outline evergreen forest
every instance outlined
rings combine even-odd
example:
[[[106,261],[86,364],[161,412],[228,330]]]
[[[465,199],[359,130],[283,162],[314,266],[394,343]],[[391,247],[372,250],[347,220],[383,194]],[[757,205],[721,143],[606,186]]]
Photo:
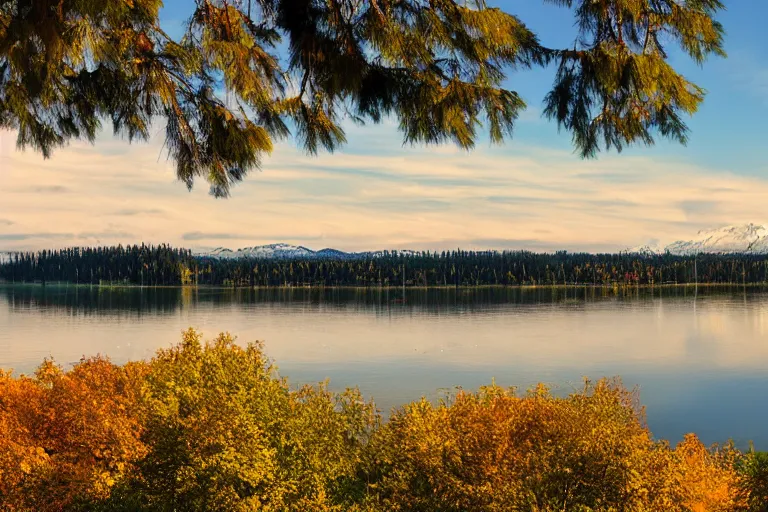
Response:
[[[618,286],[692,284],[768,284],[768,255],[750,254],[702,254],[694,256],[663,255],[570,253],[563,251],[553,253],[474,251],[451,251],[412,253],[390,252],[329,257],[298,258],[222,259],[194,255],[191,250],[142,244],[125,246],[69,249],[14,253],[0,267],[0,280],[17,283],[66,283],[96,285],[269,287],[344,287],[515,286]]]

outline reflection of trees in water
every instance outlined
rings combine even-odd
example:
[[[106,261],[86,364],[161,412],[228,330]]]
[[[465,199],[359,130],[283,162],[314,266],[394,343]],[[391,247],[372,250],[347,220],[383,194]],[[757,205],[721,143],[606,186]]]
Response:
[[[764,290],[753,288],[697,287],[629,288],[559,287],[521,288],[514,287],[450,288],[412,288],[404,290],[396,288],[266,288],[259,289],[179,288],[97,287],[66,285],[0,285],[0,296],[14,312],[31,309],[58,314],[78,315],[101,314],[170,315],[184,309],[199,307],[221,308],[230,307],[250,309],[253,305],[272,305],[289,308],[310,308],[321,312],[350,310],[383,314],[421,314],[434,315],[491,311],[504,307],[514,306],[522,312],[529,306],[555,305],[559,307],[579,308],[591,303],[609,301],[633,303],[663,299],[681,299],[705,301],[709,298],[745,297]]]
[[[73,315],[103,314],[107,315],[132,314],[152,314],[159,315],[175,313],[182,304],[183,289],[177,288],[102,288],[98,287],[57,285],[49,286],[19,285],[17,286],[0,286],[0,299],[4,299],[12,311],[34,310],[46,313]]]

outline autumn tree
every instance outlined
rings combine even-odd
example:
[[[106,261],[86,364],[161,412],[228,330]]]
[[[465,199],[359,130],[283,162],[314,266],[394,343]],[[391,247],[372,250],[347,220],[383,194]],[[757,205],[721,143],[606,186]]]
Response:
[[[397,120],[405,142],[435,144],[449,141],[470,149],[484,129],[495,143],[511,136],[517,118],[526,105],[518,93],[506,87],[510,70],[554,63],[558,72],[544,100],[546,115],[572,134],[575,147],[584,156],[594,156],[601,147],[619,149],[634,143],[652,144],[657,135],[685,143],[688,137],[684,117],[697,111],[705,91],[679,74],[668,62],[669,42],[700,63],[712,54],[723,55],[723,29],[715,18],[724,5],[717,0],[544,0],[573,10],[576,22],[575,44],[569,49],[548,48],[518,17],[478,0],[194,0],[183,37],[173,40],[159,23],[160,0],[0,0],[0,129],[16,130],[20,147],[31,146],[46,155],[74,138],[94,139],[104,119],[129,140],[148,139],[153,121],[164,122],[166,147],[180,179],[190,187],[198,176],[209,182],[216,196],[223,196],[272,150],[274,141],[293,134],[308,153],[335,149],[346,141],[341,121],[378,122],[389,115]]]
[[[381,425],[376,410],[354,390],[332,394],[325,384],[295,388],[280,377],[258,343],[240,346],[226,333],[205,344],[200,334],[189,329],[180,345],[159,351],[151,361],[116,366],[103,358],[85,359],[68,372],[46,360],[31,377],[0,373],[0,510],[12,512],[169,512],[173,511],[448,512],[484,511],[577,512],[763,512],[765,508],[765,456],[740,453],[730,445],[706,447],[692,433],[675,447],[651,437],[636,393],[625,389],[618,380],[586,381],[583,388],[561,398],[541,384],[525,393],[492,385],[475,393],[461,392],[436,404],[423,400],[403,406]]]
[[[9,373],[0,373],[0,510],[55,512],[74,509],[77,505],[109,497],[112,490],[131,470],[133,464],[147,453],[140,437],[142,432],[140,406],[143,364],[139,363],[117,366],[102,357],[81,360],[71,371],[65,372],[51,361],[44,362],[32,376],[15,378]]]
[[[373,409],[354,391],[338,394],[331,393],[322,385],[291,390],[284,379],[280,379],[257,343],[239,347],[230,335],[222,335],[209,343],[203,343],[200,334],[192,330],[185,332],[181,345],[162,351],[150,362],[146,382],[146,412],[144,441],[149,449],[130,482],[115,491],[105,510],[251,511],[320,511],[341,510],[340,504],[347,499],[363,442],[377,421]]]
[[[450,401],[434,405],[426,401],[412,403],[399,410],[377,433],[370,444],[364,472],[369,491],[367,503],[375,511],[432,511],[456,512],[471,510],[498,511],[515,510],[538,511],[645,511],[698,512],[735,511],[744,503],[738,492],[738,478],[731,459],[715,456],[691,435],[674,451],[665,443],[653,440],[643,421],[643,414],[634,395],[615,381],[601,380],[565,398],[557,398],[541,385],[522,395],[493,385],[474,393],[461,392]]]

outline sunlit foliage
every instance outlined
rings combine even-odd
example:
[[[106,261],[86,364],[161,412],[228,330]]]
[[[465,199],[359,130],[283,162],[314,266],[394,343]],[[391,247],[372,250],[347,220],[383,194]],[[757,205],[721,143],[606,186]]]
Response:
[[[44,362],[32,376],[13,377],[10,373],[0,374],[0,506],[2,510],[22,510],[53,511],[65,510],[84,500],[102,499],[108,497],[113,486],[131,471],[135,462],[146,455],[146,447],[140,438],[143,431],[138,405],[145,369],[144,363],[133,363],[118,367],[102,357],[81,360],[69,373],[49,361]]]
[[[0,509],[12,512],[43,511],[335,511],[382,512],[397,511],[656,512],[762,512],[765,498],[765,459],[757,453],[741,453],[730,445],[706,447],[691,433],[674,448],[650,435],[636,392],[626,390],[618,380],[598,380],[562,398],[541,384],[525,393],[492,385],[473,393],[462,391],[435,404],[422,400],[398,408],[383,425],[371,403],[366,403],[357,391],[331,393],[325,384],[294,389],[279,375],[258,344],[239,345],[226,333],[205,344],[197,331],[185,331],[181,344],[158,352],[151,361],[117,366],[102,358],[84,359],[68,372],[46,360],[32,377],[0,374]]]
[[[522,395],[492,385],[476,394],[460,392],[452,402],[435,406],[425,401],[410,404],[394,415],[372,441],[367,475],[372,492],[371,497],[379,510],[503,511],[508,510],[545,511],[565,510],[594,511],[633,510],[701,511],[734,510],[738,500],[734,469],[709,452],[691,435],[673,452],[666,444],[654,441],[642,421],[642,410],[637,408],[636,397],[616,382],[601,380],[564,399],[555,398],[542,385]]]
[[[680,464],[679,474],[681,479],[681,510],[689,510],[693,512],[713,512],[737,510],[743,509],[746,504],[739,492],[740,478],[734,471],[741,455],[729,446],[713,448],[709,450],[692,434],[688,434],[685,438],[676,448],[675,452]]]
[[[551,3],[575,8],[576,22],[579,32],[578,42],[573,49],[559,52],[559,66],[553,90],[547,96],[545,114],[573,133],[574,143],[584,156],[593,156],[602,145],[618,149],[637,141],[650,145],[654,142],[653,129],[664,136],[683,143],[687,141],[687,128],[680,114],[694,114],[703,100],[704,90],[675,71],[667,60],[669,43],[678,43],[683,52],[700,64],[711,54],[725,55],[723,48],[723,27],[712,18],[725,5],[719,0],[601,0],[545,0]]]
[[[354,474],[363,443],[376,421],[372,405],[365,403],[356,391],[332,394],[323,385],[291,391],[285,381],[279,378],[257,344],[239,347],[229,335],[222,335],[205,345],[197,332],[187,331],[180,345],[160,352],[150,363],[145,382],[146,388],[144,417],[145,433],[141,438],[149,449],[130,480],[113,498],[111,509],[129,502],[131,510],[237,511],[339,510],[334,504]]]
[[[635,142],[652,144],[655,133],[684,143],[688,139],[683,117],[696,111],[705,94],[702,88],[686,80],[668,63],[666,43],[673,43],[700,64],[711,54],[723,55],[723,29],[714,17],[724,6],[717,0],[548,0],[573,10],[578,30],[573,49],[548,49],[519,18],[478,0],[203,0],[190,1],[191,14],[181,39],[171,38],[158,23],[160,0],[0,0],[0,128],[17,129],[19,146],[32,146],[47,156],[74,137],[94,140],[103,119],[110,121],[115,132],[131,139],[148,139],[155,119],[164,121],[166,147],[181,180],[191,187],[197,176],[209,181],[213,195],[223,196],[273,149],[274,141],[293,133],[307,153],[335,149],[347,139],[341,121],[378,122],[389,115],[396,119],[406,143],[452,143],[471,149],[484,129],[495,143],[509,137],[526,102],[508,85],[509,71],[557,62],[556,80],[545,101],[546,115],[573,134],[574,144],[583,156],[593,156],[601,146],[619,149]]]

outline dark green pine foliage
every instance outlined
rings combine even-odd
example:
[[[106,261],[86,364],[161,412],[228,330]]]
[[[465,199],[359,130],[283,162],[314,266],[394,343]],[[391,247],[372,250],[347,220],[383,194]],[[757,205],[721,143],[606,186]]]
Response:
[[[428,252],[411,255],[387,252],[376,256],[362,254],[344,259],[319,258],[307,259],[250,259],[226,260],[195,256],[188,250],[168,247],[139,245],[123,247],[81,248],[15,254],[7,263],[0,265],[0,280],[11,282],[62,282],[86,284],[129,284],[149,286],[206,285],[234,287],[273,287],[296,286],[324,287],[339,286],[364,287],[393,286],[479,286],[488,285],[511,286],[529,285],[622,286],[672,284],[768,284],[768,255],[725,255],[703,254],[696,257],[665,255],[558,253],[453,251],[440,253]]]
[[[165,245],[143,245],[88,248],[71,248],[59,250],[45,250],[35,253],[15,253],[6,264],[0,265],[0,279],[12,282],[37,282],[41,283],[62,282],[81,284],[131,284],[151,286],[165,286],[185,284],[189,274],[189,266],[192,259],[191,251],[183,249],[175,249]]]
[[[573,50],[547,49],[518,17],[487,5],[481,0],[190,0],[193,11],[181,40],[171,39],[158,23],[161,0],[0,0],[0,129],[17,130],[19,147],[31,146],[46,155],[76,137],[93,141],[103,121],[111,122],[114,132],[130,139],[148,139],[152,122],[160,119],[165,127],[165,144],[180,179],[190,187],[198,176],[208,181],[215,196],[225,196],[273,147],[273,141],[294,134],[305,151],[333,150],[346,141],[341,121],[378,122],[388,115],[398,120],[405,143],[454,143],[470,149],[484,129],[496,143],[511,135],[517,118],[526,105],[517,93],[505,86],[510,70],[558,62],[556,81],[545,101],[547,115],[573,134],[575,146],[585,156],[593,156],[601,145],[619,149],[634,142],[653,143],[654,133],[686,142],[685,114],[694,113],[705,92],[677,73],[668,63],[664,41],[674,42],[699,63],[712,53],[722,55],[723,28],[713,18],[723,6],[718,0],[548,0],[574,10],[579,34]],[[287,55],[278,56],[277,45],[287,47]]]

